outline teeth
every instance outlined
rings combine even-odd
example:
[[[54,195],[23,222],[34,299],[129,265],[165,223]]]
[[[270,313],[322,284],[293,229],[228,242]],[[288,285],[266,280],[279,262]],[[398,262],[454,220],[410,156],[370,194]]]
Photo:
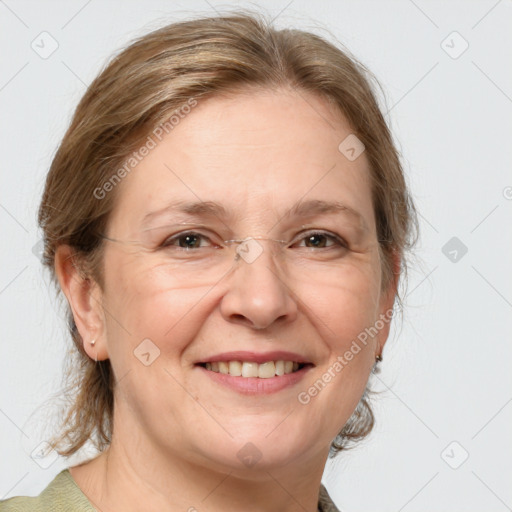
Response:
[[[258,377],[261,378],[270,378],[275,376],[276,372],[275,367],[275,363],[272,361],[258,365]]]
[[[241,376],[242,374],[242,363],[238,361],[230,361],[229,364],[229,374],[232,376]]]
[[[258,377],[258,363],[252,362],[243,362],[242,365],[242,377]]]
[[[253,362],[230,361],[228,362],[209,362],[205,364],[206,369],[219,373],[245,377],[271,378],[275,376],[280,376],[294,372],[299,369],[299,363],[290,361],[280,361],[270,361],[260,364]]]

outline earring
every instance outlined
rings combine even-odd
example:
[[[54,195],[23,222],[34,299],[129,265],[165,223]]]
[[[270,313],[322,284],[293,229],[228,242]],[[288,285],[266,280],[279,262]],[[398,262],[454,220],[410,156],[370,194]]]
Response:
[[[375,356],[375,362],[373,366],[372,371],[373,374],[377,374],[380,373],[381,369],[379,364],[382,360],[382,356],[379,354]]]
[[[90,341],[90,344],[93,348],[96,342],[96,340],[94,339]],[[96,350],[94,361],[97,362],[97,352]]]

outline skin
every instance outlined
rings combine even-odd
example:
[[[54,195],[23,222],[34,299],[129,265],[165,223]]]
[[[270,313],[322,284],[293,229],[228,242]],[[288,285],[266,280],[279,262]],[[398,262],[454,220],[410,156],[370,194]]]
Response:
[[[346,120],[332,111],[324,100],[303,92],[283,89],[215,97],[200,102],[117,187],[117,202],[108,226],[108,237],[137,244],[107,242],[105,250],[105,284],[103,290],[91,279],[83,279],[71,263],[69,247],[61,246],[57,252],[56,267],[60,284],[70,304],[88,356],[101,360],[110,358],[117,380],[112,446],[96,458],[69,470],[81,489],[101,512],[118,510],[131,511],[193,510],[212,511],[317,511],[318,492],[331,441],[353,412],[365,387],[377,354],[381,354],[390,329],[388,322],[307,405],[300,404],[296,396],[317,381],[350,346],[360,333],[392,307],[397,283],[381,291],[381,271],[366,154],[350,162],[337,147],[352,131]],[[290,239],[299,234],[297,244],[286,251],[306,251],[300,236],[303,225],[339,234],[347,239],[349,248],[314,248],[298,256],[294,264],[282,263],[267,241],[260,241],[264,251],[252,264],[240,260],[232,271],[209,282],[184,279],[176,270],[183,262],[172,263],[170,253],[154,248],[174,232],[156,229],[150,241],[138,229],[144,215],[175,200],[197,200],[221,202],[230,217],[187,218],[186,222],[211,226],[210,232],[221,240],[251,236]],[[248,396],[220,386],[194,365],[203,358],[230,350],[286,350],[302,354],[315,365],[299,384],[273,394]],[[323,214],[305,218],[282,217],[300,199],[341,200],[362,214],[362,223],[342,214]],[[132,352],[147,337],[161,352],[151,365],[145,366]],[[252,468],[245,465],[236,453],[250,441],[263,456]],[[153,227],[167,224],[160,219]]]

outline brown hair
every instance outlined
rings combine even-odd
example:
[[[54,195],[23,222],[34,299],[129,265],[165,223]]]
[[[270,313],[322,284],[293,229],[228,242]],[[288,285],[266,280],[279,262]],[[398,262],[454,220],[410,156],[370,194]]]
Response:
[[[223,16],[208,17],[171,24],[139,38],[115,57],[91,84],[77,107],[70,125],[51,164],[39,212],[39,223],[44,233],[44,261],[58,290],[54,262],[57,246],[64,244],[72,247],[75,261],[83,271],[103,288],[102,259],[102,240],[98,233],[105,233],[110,213],[113,209],[116,189],[98,199],[97,191],[102,190],[128,157],[153,130],[190,101],[250,87],[271,88],[282,86],[315,94],[325,99],[347,119],[356,135],[364,144],[371,171],[373,201],[382,266],[383,288],[399,277],[393,271],[393,252],[402,257],[402,273],[406,270],[403,255],[416,242],[411,238],[417,224],[414,207],[408,192],[398,154],[373,92],[371,82],[376,80],[358,61],[318,35],[294,29],[277,30],[263,15],[240,11]],[[69,306],[67,306],[69,330],[76,349],[66,371],[68,404],[58,434],[50,443],[61,455],[70,456],[90,440],[100,452],[110,444],[113,424],[115,380],[109,360],[94,362],[86,354]],[[374,418],[365,392],[352,416],[331,445],[331,456],[347,446],[347,442],[360,439],[371,431]]]

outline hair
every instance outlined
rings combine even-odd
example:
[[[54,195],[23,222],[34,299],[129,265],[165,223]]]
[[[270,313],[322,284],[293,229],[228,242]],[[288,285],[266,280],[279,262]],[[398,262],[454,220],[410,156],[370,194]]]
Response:
[[[242,92],[252,87],[269,90],[282,87],[317,95],[347,119],[354,133],[363,142],[370,169],[373,203],[381,260],[383,289],[400,279],[407,269],[404,255],[416,241],[413,235],[418,230],[415,209],[406,184],[398,153],[373,91],[372,82],[378,83],[371,73],[353,57],[318,35],[295,29],[276,29],[264,15],[244,11],[200,18],[170,24],[137,39],[112,59],[90,85],[79,103],[49,169],[38,217],[44,240],[43,264],[48,268],[56,291],[60,292],[55,270],[55,254],[59,245],[69,245],[72,250],[74,263],[103,289],[103,238],[119,190],[99,194],[114,177],[116,171],[154,130],[190,102],[230,92]],[[110,445],[113,425],[115,377],[109,360],[93,362],[86,353],[70,308],[66,302],[67,325],[75,348],[67,361],[65,394],[69,396],[58,431],[49,444],[62,456],[71,456],[90,440],[100,452]],[[334,440],[329,453],[332,457],[349,444],[363,438],[373,429],[374,417],[368,401],[368,387],[353,414]],[[400,255],[401,267],[397,274],[393,256]],[[394,297],[401,306],[400,292]]]

